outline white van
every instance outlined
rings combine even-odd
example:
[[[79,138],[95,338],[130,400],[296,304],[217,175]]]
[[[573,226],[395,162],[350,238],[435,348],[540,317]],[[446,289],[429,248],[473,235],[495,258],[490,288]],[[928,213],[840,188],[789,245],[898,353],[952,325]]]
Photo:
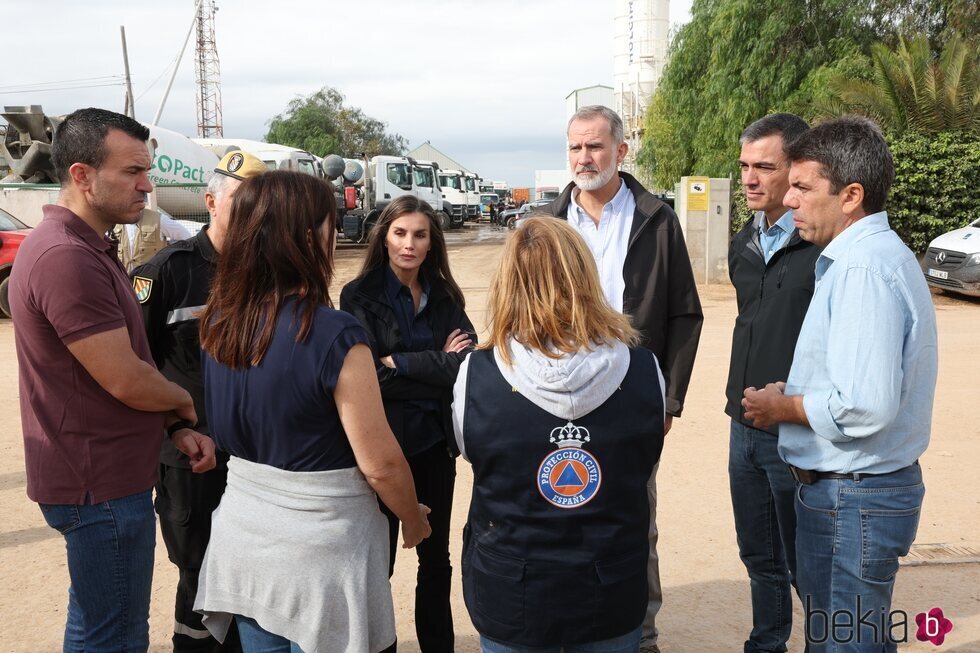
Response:
[[[980,296],[980,217],[968,225],[941,235],[932,241],[922,262],[923,271],[930,286],[957,293],[973,296]]]

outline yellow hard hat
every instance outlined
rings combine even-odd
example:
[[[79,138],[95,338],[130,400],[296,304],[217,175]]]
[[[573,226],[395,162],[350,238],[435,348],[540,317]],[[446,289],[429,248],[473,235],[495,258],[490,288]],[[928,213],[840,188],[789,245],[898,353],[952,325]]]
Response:
[[[236,150],[227,153],[219,162],[214,172],[221,174],[240,180],[242,180],[268,171],[268,167],[259,159],[253,155],[241,150]]]

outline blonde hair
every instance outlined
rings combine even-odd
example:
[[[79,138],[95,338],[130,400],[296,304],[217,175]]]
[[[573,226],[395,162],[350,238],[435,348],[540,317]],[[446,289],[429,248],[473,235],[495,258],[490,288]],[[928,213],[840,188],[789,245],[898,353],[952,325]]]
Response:
[[[496,347],[501,359],[509,365],[511,361],[507,342],[511,338],[552,358],[559,358],[561,353],[571,353],[603,342],[620,341],[635,346],[639,335],[626,316],[614,310],[603,295],[594,259],[581,236],[564,221],[550,217],[529,217],[509,238],[490,286],[488,300],[490,338],[478,348],[485,349]]]

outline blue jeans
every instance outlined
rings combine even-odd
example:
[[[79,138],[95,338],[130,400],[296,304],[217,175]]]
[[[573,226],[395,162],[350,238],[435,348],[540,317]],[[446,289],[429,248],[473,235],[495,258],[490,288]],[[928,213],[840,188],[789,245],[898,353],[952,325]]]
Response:
[[[266,631],[252,618],[236,615],[235,619],[243,652],[248,653],[303,653],[300,647],[281,636]]]
[[[749,638],[744,644],[744,653],[783,653],[792,628],[792,586],[796,569],[796,517],[794,503],[796,484],[786,464],[777,453],[777,436],[732,420],[730,432],[729,477],[734,520],[740,556],[749,574],[753,617],[753,625]]]
[[[796,499],[797,529],[798,588],[804,604],[807,640],[810,653],[876,653],[897,651],[896,643],[889,638],[892,593],[900,557],[907,554],[915,537],[924,490],[920,466],[914,464],[890,474],[863,478],[859,481],[831,479],[799,486]]]
[[[605,640],[563,647],[529,648],[509,645],[481,636],[480,640],[482,653],[625,653],[636,653],[639,649],[642,627],[638,628],[625,635]]]
[[[149,645],[148,622],[155,544],[155,519],[150,490],[92,505],[63,505],[41,504],[40,509],[48,525],[61,533],[66,542],[70,587],[63,649],[65,653],[132,652],[145,652]]]

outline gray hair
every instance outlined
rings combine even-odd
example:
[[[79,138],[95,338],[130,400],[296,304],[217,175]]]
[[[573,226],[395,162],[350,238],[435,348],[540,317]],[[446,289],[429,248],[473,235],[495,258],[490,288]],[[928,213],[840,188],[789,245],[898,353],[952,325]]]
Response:
[[[780,135],[785,146],[794,141],[809,128],[808,124],[800,117],[790,113],[777,113],[768,115],[753,122],[741,133],[740,144],[751,143],[773,135]]]
[[[598,117],[604,118],[609,125],[614,141],[617,145],[624,142],[624,128],[622,120],[616,112],[606,106],[600,105],[589,105],[580,108],[575,112],[569,120],[566,129],[566,135],[573,122],[580,120],[591,120]]]
[[[787,156],[791,162],[812,161],[820,165],[821,175],[830,182],[831,193],[835,194],[849,184],[858,183],[864,188],[863,210],[870,214],[883,210],[895,173],[893,159],[886,142],[878,126],[869,119],[856,116],[846,116],[825,122],[805,132],[787,148]]]
[[[227,189],[228,183],[232,178],[224,174],[213,172],[207,184],[206,192],[212,194],[216,199],[222,196]]]

